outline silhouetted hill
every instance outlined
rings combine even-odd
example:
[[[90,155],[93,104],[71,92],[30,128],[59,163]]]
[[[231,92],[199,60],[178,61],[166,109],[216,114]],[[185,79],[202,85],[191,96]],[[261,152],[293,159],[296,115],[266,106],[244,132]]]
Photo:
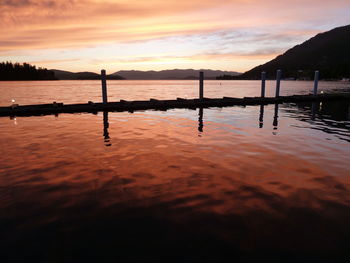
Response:
[[[321,79],[335,79],[350,78],[350,25],[347,26],[340,27],[324,33],[319,34],[300,45],[298,45],[288,50],[288,51],[263,65],[258,66],[246,72],[238,77],[240,79],[260,79],[262,71],[267,71],[267,78],[275,78],[277,68],[278,69],[282,69],[284,78],[308,79],[312,79],[315,70],[319,70]]]
[[[94,80],[101,79],[101,78],[100,74],[95,73],[91,72],[79,72],[75,73],[67,71],[52,69],[53,70],[50,70],[54,72],[57,79],[62,80]],[[122,76],[116,75],[112,74],[114,75],[107,75],[107,79],[115,79],[119,80],[124,78]]]
[[[31,65],[27,63],[20,64],[20,63],[4,62],[0,63],[0,80],[56,80],[54,73],[54,72],[50,71],[45,68],[36,68],[36,66]]]
[[[151,71],[138,71],[134,70],[124,71],[126,70],[118,71],[112,75],[116,74],[130,80],[184,80],[191,79],[195,80],[199,78],[199,72],[204,70],[205,79],[215,79],[219,75],[228,74],[236,76],[241,73],[236,72],[232,72],[216,70],[205,70],[183,69],[172,69],[174,70]]]

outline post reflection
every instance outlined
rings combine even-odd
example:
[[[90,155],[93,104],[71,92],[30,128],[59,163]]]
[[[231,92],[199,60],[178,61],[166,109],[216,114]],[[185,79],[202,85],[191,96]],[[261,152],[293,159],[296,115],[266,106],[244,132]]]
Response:
[[[263,128],[263,124],[264,112],[264,105],[260,105],[260,109],[259,122],[259,128]]]
[[[321,106],[322,108],[322,102],[312,102],[311,109],[311,120],[315,120],[316,116],[316,113],[318,113],[320,109]]]
[[[275,135],[277,134],[278,124],[278,115],[279,105],[277,104],[275,104],[274,112],[273,127],[274,125],[273,130],[274,130],[273,133]]]
[[[110,141],[109,133],[108,130],[109,126],[108,117],[108,111],[104,111],[103,114],[103,122],[104,128],[103,133],[105,146],[107,146],[107,147],[112,145]]]
[[[316,103],[314,102],[312,102],[311,111],[311,120],[315,120],[316,108]]]
[[[197,136],[201,136],[201,134],[203,131],[203,125],[204,127],[203,120],[203,108],[199,108],[199,112],[198,116],[199,114],[198,123],[198,127],[199,135]]]

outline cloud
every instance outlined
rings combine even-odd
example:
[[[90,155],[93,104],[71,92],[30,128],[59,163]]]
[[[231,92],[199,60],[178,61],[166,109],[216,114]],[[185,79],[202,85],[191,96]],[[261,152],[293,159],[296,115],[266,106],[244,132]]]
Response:
[[[323,13],[324,9],[319,10],[319,6],[315,6],[313,1],[302,1],[302,5],[298,5],[299,0],[294,1],[292,5],[287,6],[276,1],[266,0],[263,4],[257,1],[224,1],[194,0],[190,1],[172,0],[165,1],[155,0],[142,1],[138,0],[124,1],[60,0],[2,0],[0,8],[0,24],[3,28],[3,33],[0,37],[0,50],[15,49],[46,48],[76,46],[87,44],[133,41],[172,36],[224,30],[244,29],[248,32],[254,28],[271,27],[272,30],[282,23],[298,22],[299,18],[313,18],[314,14],[309,12],[310,8],[315,8],[314,13]],[[345,2],[341,0],[336,3],[324,6],[330,11],[336,6],[343,6]],[[32,36],[33,41],[27,42],[20,40]],[[239,34],[231,37],[240,38]],[[11,46],[5,44],[11,42]],[[350,4],[346,4],[349,9]],[[273,7],[274,12],[270,12]]]
[[[224,59],[219,53],[228,54],[234,54],[247,57],[262,56],[270,57],[277,52],[285,50],[292,45],[303,41],[319,32],[324,31],[343,24],[350,23],[350,17],[344,16],[345,10],[350,11],[350,4],[348,0],[329,1],[303,0],[285,1],[267,0],[263,1],[253,0],[189,0],[107,0],[103,1],[93,0],[0,0],[0,26],[2,30],[0,37],[0,57],[26,51],[29,55],[35,50],[76,50],[77,56],[81,49],[110,45],[117,45],[126,43],[135,48],[135,53],[144,46],[143,43],[161,40],[167,44],[169,53],[175,44],[179,44],[183,49],[185,56],[198,56],[198,49],[209,59]],[[91,58],[99,54],[90,53]],[[217,56],[209,57],[211,53]]]
[[[52,64],[63,63],[76,62],[81,60],[79,59],[57,59],[53,60],[38,60],[28,61],[28,63],[35,64]]]

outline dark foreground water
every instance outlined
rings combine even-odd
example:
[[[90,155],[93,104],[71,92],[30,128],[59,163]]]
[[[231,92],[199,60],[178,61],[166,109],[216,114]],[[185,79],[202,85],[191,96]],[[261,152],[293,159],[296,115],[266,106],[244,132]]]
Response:
[[[189,110],[150,111],[130,113],[66,114],[55,116],[0,118],[0,262],[206,262],[247,262],[268,260],[272,262],[350,262],[350,101],[338,101],[319,104],[290,104],[244,107],[235,107]]]

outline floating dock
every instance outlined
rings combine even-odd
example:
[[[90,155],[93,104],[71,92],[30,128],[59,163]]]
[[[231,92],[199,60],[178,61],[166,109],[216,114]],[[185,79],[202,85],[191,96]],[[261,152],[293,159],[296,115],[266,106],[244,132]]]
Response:
[[[319,72],[315,71],[314,87],[313,94],[305,95],[280,96],[280,84],[282,71],[277,69],[276,86],[276,92],[275,97],[265,97],[265,89],[266,73],[262,71],[261,82],[261,97],[253,97],[235,98],[231,97],[215,98],[204,98],[204,73],[200,71],[199,78],[199,98],[195,99],[190,99],[178,98],[175,100],[162,100],[152,99],[145,101],[129,101],[121,100],[117,102],[108,102],[106,75],[106,70],[101,70],[102,98],[102,102],[98,103],[90,101],[84,104],[67,104],[54,102],[50,104],[28,105],[21,106],[16,104],[6,107],[0,107],[0,116],[25,116],[46,115],[64,113],[79,113],[86,112],[91,113],[114,111],[120,112],[127,111],[131,112],[141,110],[164,110],[176,108],[186,108],[190,109],[216,107],[225,107],[239,105],[243,106],[252,105],[259,105],[306,102],[311,102],[337,100],[350,100],[350,93],[330,94],[317,93],[318,86]]]
[[[81,112],[95,113],[101,111],[114,111],[119,112],[128,111],[130,112],[142,110],[164,110],[178,108],[185,108],[194,109],[198,108],[221,107],[233,106],[238,105],[242,106],[275,104],[288,103],[309,102],[337,100],[350,100],[350,93],[342,93],[340,94],[296,95],[290,96],[268,97],[253,97],[235,98],[231,97],[191,99],[178,98],[175,100],[162,100],[152,99],[145,101],[129,101],[121,100],[117,102],[94,103],[90,101],[85,104],[69,104],[57,103],[33,105],[26,105],[20,106],[16,104],[6,107],[0,107],[0,116],[25,116],[46,115],[64,113],[83,113]]]

